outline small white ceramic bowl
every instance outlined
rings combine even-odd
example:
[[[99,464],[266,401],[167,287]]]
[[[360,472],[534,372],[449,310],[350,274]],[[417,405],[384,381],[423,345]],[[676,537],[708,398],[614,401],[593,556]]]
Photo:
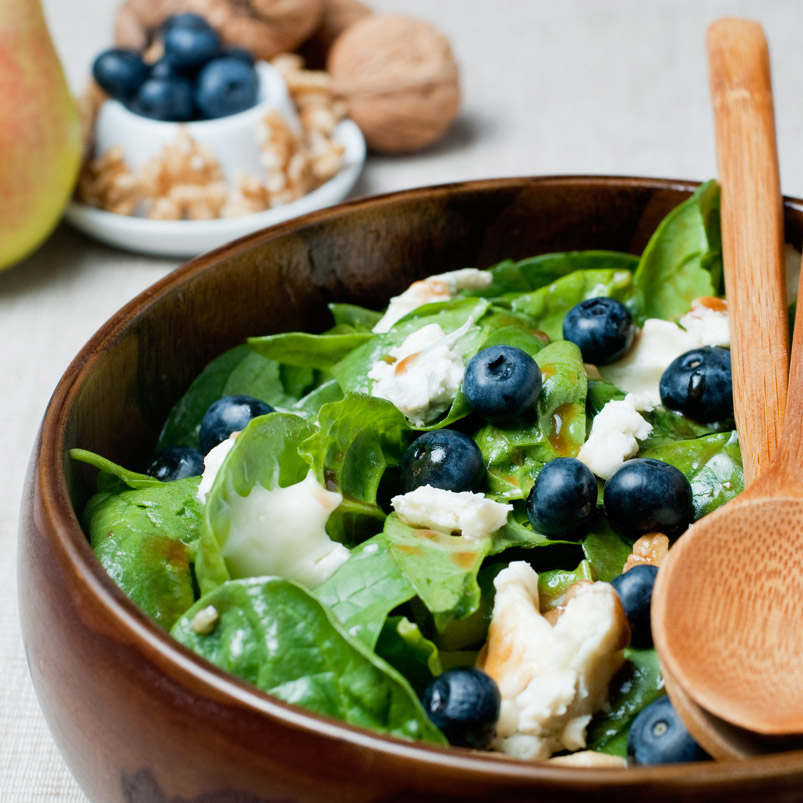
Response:
[[[248,233],[342,201],[352,189],[362,169],[366,149],[364,139],[357,125],[346,119],[336,129],[334,139],[344,147],[343,164],[339,173],[319,188],[291,203],[247,216],[206,221],[157,221],[142,217],[113,214],[73,200],[65,216],[72,225],[92,237],[110,245],[141,253],[182,258],[189,258]],[[226,179],[231,183],[238,173],[262,174],[255,132],[256,124],[269,109],[277,109],[294,130],[300,131],[300,124],[285,84],[279,73],[269,64],[261,61],[257,66],[260,83],[259,101],[253,108],[224,118],[180,124],[153,120],[133,113],[117,101],[105,101],[98,115],[95,133],[95,155],[101,155],[117,145],[122,146],[128,166],[135,171],[176,137],[179,126],[183,126],[192,138],[211,147],[218,159]]]

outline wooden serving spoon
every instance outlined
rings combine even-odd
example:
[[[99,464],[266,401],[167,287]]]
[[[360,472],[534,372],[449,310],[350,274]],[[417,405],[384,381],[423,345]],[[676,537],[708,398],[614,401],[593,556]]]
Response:
[[[654,640],[673,696],[691,704],[691,711],[716,726],[715,718],[754,733],[771,736],[803,734],[803,315],[798,316],[785,427],[779,438],[785,400],[788,333],[783,262],[783,227],[767,44],[759,24],[743,20],[726,19],[715,22],[707,32],[722,200],[723,255],[731,328],[735,413],[748,486],[740,496],[695,524],[675,543],[658,575],[652,606]],[[716,736],[728,743],[727,731]]]

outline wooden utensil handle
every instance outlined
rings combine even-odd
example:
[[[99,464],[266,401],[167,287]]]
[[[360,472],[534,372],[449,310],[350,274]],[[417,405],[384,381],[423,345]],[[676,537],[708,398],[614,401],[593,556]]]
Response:
[[[719,171],[722,194],[723,261],[731,327],[731,347],[735,411],[747,482],[757,477],[767,465],[779,441],[786,399],[789,350],[783,258],[783,222],[768,49],[761,25],[748,20],[720,19],[709,27],[707,41]]]

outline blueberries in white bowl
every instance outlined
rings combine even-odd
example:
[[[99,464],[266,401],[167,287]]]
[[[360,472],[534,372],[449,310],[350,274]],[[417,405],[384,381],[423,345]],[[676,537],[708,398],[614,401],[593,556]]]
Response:
[[[633,763],[639,765],[656,765],[706,760],[710,758],[696,742],[686,728],[673,706],[668,696],[663,695],[645,708],[636,716],[629,733],[627,743],[628,758]]]
[[[192,120],[195,114],[194,88],[192,82],[184,78],[178,77],[166,78],[150,78],[142,84],[132,101],[130,105],[131,110],[145,117],[162,121],[185,122]]]
[[[466,401],[472,410],[492,422],[498,422],[516,418],[533,406],[540,393],[542,385],[542,374],[534,359],[524,351],[513,346],[497,345],[482,350],[469,361],[465,371],[462,387]]]
[[[218,33],[202,18],[195,15],[187,14],[175,18],[164,28],[164,58],[180,71],[192,74],[216,57],[221,51],[221,42]]]
[[[96,57],[93,63],[92,70],[93,77],[99,86],[110,96],[124,102],[132,98],[149,75],[149,68],[144,62],[140,54],[134,51],[121,48],[113,48],[103,52]]]
[[[457,492],[478,490],[485,476],[484,462],[479,448],[473,439],[461,432],[449,429],[428,431],[416,439],[406,450],[401,460],[400,469],[401,481],[404,493],[410,492],[423,485],[429,485],[436,488]]]
[[[596,365],[605,365],[622,357],[632,344],[635,333],[635,326],[629,310],[620,302],[610,297],[595,297],[581,302],[571,308],[564,318],[562,329],[564,339],[575,343],[581,351],[584,362]]]
[[[721,347],[709,346],[691,350],[676,358],[665,370],[660,380],[659,391],[663,405],[701,423],[712,423],[733,417],[733,404],[731,358],[729,350]]]
[[[650,532],[661,532],[671,537],[679,535],[692,523],[694,516],[693,497],[690,483],[683,473],[668,463],[651,458],[635,458],[626,461],[609,476],[604,485],[603,495],[605,512],[611,526],[620,534],[634,538]]]
[[[590,469],[583,463],[575,458],[559,458],[549,461],[540,472],[527,498],[525,511],[535,531],[558,538],[573,540],[581,538],[588,533],[594,520],[598,491],[596,479]]]
[[[195,101],[203,116],[209,119],[223,117],[243,111],[255,105],[257,101],[259,88],[257,75],[252,65],[247,64],[243,59],[229,56],[212,60],[203,67],[197,77]]]

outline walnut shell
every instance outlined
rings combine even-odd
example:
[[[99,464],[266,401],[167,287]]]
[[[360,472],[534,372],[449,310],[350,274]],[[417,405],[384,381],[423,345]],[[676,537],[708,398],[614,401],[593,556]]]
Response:
[[[325,66],[328,53],[333,43],[344,30],[358,21],[373,13],[371,9],[357,0],[324,0],[323,14],[318,27],[313,34],[304,44],[301,51],[308,66],[317,69]]]
[[[401,15],[371,15],[348,27],[337,39],[331,49],[327,64],[337,94],[347,99],[350,115],[360,127],[370,147],[378,151],[393,153],[409,152],[425,147],[443,134],[457,116],[460,102],[458,68],[446,37],[427,23]]]

